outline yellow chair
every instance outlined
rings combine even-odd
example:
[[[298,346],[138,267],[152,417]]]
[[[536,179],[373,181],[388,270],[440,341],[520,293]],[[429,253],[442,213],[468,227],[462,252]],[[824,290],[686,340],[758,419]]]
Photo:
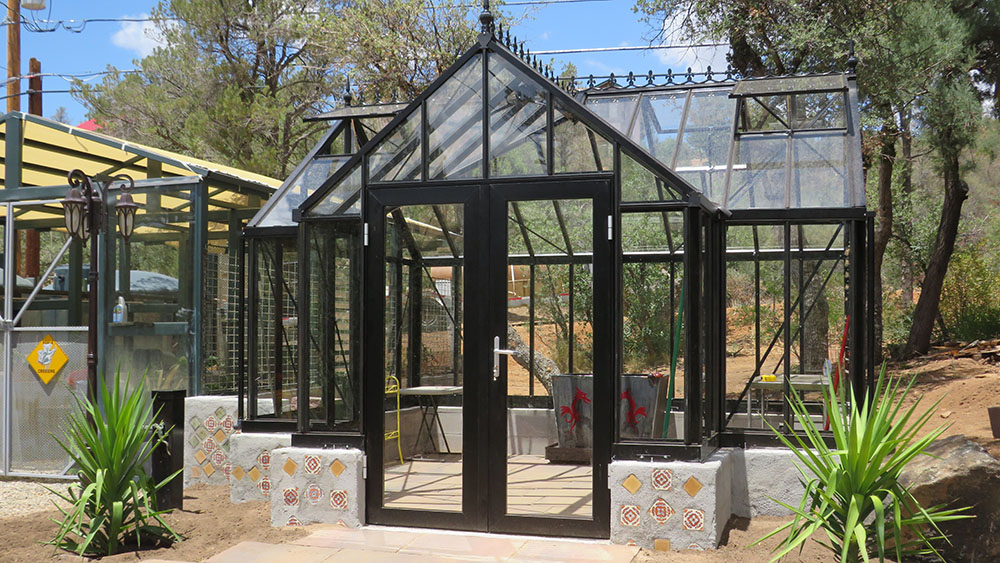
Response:
[[[395,395],[396,399],[396,426],[394,430],[385,432],[384,437],[385,441],[396,439],[400,463],[404,463],[401,446],[400,431],[400,384],[398,379],[394,376],[389,375],[385,379],[385,396]]]

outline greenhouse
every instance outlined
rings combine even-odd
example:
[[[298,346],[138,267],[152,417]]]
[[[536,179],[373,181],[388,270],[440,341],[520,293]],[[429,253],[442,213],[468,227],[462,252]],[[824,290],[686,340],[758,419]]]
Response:
[[[856,83],[850,61],[844,73],[743,79],[729,72],[558,78],[495,26],[486,11],[479,41],[411,103],[345,107],[317,118],[330,120],[329,132],[244,231],[247,319],[244,432],[290,432],[285,473],[298,476],[292,452],[305,447],[304,470],[309,473],[311,451],[358,451],[364,483],[349,495],[360,504],[360,522],[567,536],[606,537],[631,524],[632,508],[615,500],[623,487],[633,495],[642,485],[614,475],[630,463],[712,462],[722,450],[778,444],[768,425],[787,430],[795,423],[786,397],[799,392],[810,406],[816,427],[824,426],[820,392],[829,381],[861,398],[874,377],[870,240],[874,223],[865,205]],[[684,513],[684,530],[705,529],[704,478],[683,481],[665,465],[652,471],[652,490],[685,490],[695,504]]]

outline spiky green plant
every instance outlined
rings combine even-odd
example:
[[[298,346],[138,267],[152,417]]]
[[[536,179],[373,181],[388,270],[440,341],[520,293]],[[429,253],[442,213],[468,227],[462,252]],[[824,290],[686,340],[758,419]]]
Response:
[[[920,398],[907,408],[902,408],[914,384],[915,377],[901,390],[899,381],[887,380],[884,364],[876,386],[863,402],[853,401],[846,405],[843,386],[838,393],[830,382],[824,393],[835,448],[829,448],[811,418],[801,397],[792,392],[789,402],[802,431],[790,431],[791,438],[771,427],[779,439],[796,457],[805,494],[797,507],[775,500],[794,513],[793,519],[760,539],[755,544],[785,532],[787,536],[774,550],[773,562],[800,547],[816,532],[822,530],[826,540],[815,540],[833,552],[840,562],[869,561],[872,544],[879,560],[884,561],[887,551],[898,560],[916,555],[933,555],[944,560],[931,542],[948,540],[937,525],[942,522],[971,517],[960,513],[968,508],[923,507],[898,479],[903,468],[926,449],[948,426],[942,426],[921,437],[917,436],[936,410],[940,400],[921,414],[917,414]]]
[[[57,504],[62,515],[59,530],[49,544],[81,554],[114,554],[126,546],[141,547],[143,541],[151,543],[166,539],[179,540],[180,536],[169,527],[161,516],[168,511],[156,510],[155,492],[178,476],[180,470],[156,484],[146,472],[144,465],[156,447],[164,442],[169,431],[156,424],[152,401],[146,389],[145,377],[133,388],[130,377],[122,384],[119,370],[111,387],[106,385],[103,377],[98,378],[99,403],[75,396],[76,406],[65,422],[64,439],[55,438],[75,463],[80,481],[69,486],[65,494],[51,490],[70,506],[65,508]]]

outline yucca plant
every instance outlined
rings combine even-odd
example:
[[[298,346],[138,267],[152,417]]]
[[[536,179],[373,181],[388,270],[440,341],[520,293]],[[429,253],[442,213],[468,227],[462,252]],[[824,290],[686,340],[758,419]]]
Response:
[[[165,512],[156,509],[156,492],[178,475],[180,471],[155,484],[143,466],[156,447],[164,442],[169,431],[156,424],[152,401],[146,389],[145,376],[133,389],[130,377],[122,384],[119,370],[110,389],[101,376],[98,385],[100,400],[98,404],[89,399],[75,396],[76,404],[65,425],[65,437],[56,439],[75,464],[80,481],[69,486],[65,494],[51,490],[70,506],[58,506],[62,515],[59,530],[49,544],[81,554],[113,554],[126,547],[141,547],[142,542],[155,543],[165,539],[180,540],[180,536],[169,527],[162,517]]]
[[[833,552],[840,562],[870,561],[872,547],[882,562],[888,553],[897,560],[918,555],[930,555],[944,560],[932,543],[947,539],[937,525],[941,522],[971,517],[961,513],[968,508],[923,507],[899,480],[900,473],[911,460],[924,453],[928,445],[938,438],[948,426],[942,426],[921,437],[917,436],[936,410],[940,400],[918,415],[919,397],[907,408],[903,408],[916,378],[901,389],[900,380],[890,381],[883,365],[876,387],[862,402],[852,401],[847,406],[843,388],[836,392],[831,381],[824,393],[835,448],[829,448],[811,418],[801,397],[794,393],[788,400],[802,431],[790,431],[790,437],[771,427],[779,439],[796,457],[805,494],[797,507],[778,502],[794,513],[794,518],[759,540],[755,544],[783,533],[788,535],[773,551],[775,562],[802,545],[816,532],[821,530],[826,538],[815,540]]]

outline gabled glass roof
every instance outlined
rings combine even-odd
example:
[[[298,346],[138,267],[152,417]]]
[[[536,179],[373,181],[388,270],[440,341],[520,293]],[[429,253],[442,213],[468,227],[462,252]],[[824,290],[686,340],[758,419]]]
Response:
[[[694,191],[682,178],[663,166],[641,146],[591,113],[536,65],[528,63],[495,38],[488,35],[447,70],[349,162],[301,205],[303,217],[337,215],[356,208],[361,181],[371,184],[404,184],[447,181],[478,180],[485,178],[534,177],[615,172],[616,152],[620,150],[628,188],[646,199],[679,200]]]
[[[340,115],[349,116],[339,120],[333,120],[330,127],[304,160],[293,171],[275,194],[248,224],[248,227],[271,227],[294,226],[293,213],[312,193],[342,167],[358,149],[376,135],[390,120],[394,112],[401,109],[399,104],[385,104],[377,106],[350,106],[325,115]],[[360,215],[360,206],[347,206],[341,213]],[[339,194],[341,201],[350,194]],[[360,176],[356,185],[360,188]]]
[[[801,77],[787,77],[651,88],[628,87],[586,91],[584,105],[630,138],[722,208],[733,209],[865,206],[865,195],[861,171],[856,89],[844,74]],[[623,185],[623,201],[656,199],[654,192],[627,194]]]

